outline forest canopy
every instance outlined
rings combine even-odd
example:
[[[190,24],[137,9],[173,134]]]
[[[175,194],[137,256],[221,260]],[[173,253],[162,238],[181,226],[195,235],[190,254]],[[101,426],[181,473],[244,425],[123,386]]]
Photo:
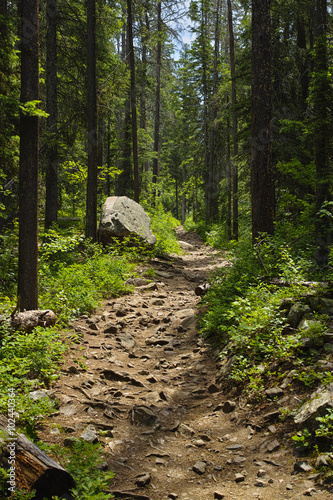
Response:
[[[220,236],[225,241],[251,237],[254,243],[264,234],[276,234],[287,241],[296,241],[300,248],[309,247],[319,266],[327,264],[332,235],[332,179],[331,170],[332,88],[331,3],[326,0],[252,0],[193,0],[189,2],[162,0],[111,2],[104,0],[25,0],[21,2],[0,0],[0,242],[3,261],[8,253],[7,242],[20,220],[19,292],[29,279],[34,290],[37,282],[31,278],[37,273],[38,231],[55,229],[70,224],[95,242],[99,212],[107,195],[129,196],[153,211],[159,205],[189,227],[218,228]],[[183,45],[184,25],[191,31],[192,43]]]

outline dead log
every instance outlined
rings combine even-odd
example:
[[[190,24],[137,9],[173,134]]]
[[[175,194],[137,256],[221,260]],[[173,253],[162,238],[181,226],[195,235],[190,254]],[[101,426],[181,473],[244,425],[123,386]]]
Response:
[[[5,444],[1,450],[1,455],[5,458],[4,465],[8,463],[10,478],[8,485],[18,490],[25,490],[29,492],[36,490],[35,500],[51,499],[55,495],[69,500],[73,498],[69,492],[75,485],[74,479],[63,467],[42,451],[23,434],[12,435],[12,422],[2,415],[0,415],[0,429],[3,433],[5,437]]]
[[[31,311],[26,311],[12,314],[11,319],[11,325],[14,329],[30,333],[35,327],[39,326],[46,327],[53,326],[56,321],[56,317],[54,312],[50,310],[29,310]]]

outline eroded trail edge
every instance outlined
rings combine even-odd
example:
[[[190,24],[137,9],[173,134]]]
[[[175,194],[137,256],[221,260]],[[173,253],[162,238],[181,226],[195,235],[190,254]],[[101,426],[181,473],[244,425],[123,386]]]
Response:
[[[116,473],[111,490],[117,498],[131,498],[156,500],[183,499],[209,500],[214,498],[239,499],[257,498],[275,500],[282,498],[298,499],[305,494],[312,495],[314,484],[310,477],[292,475],[294,462],[291,449],[283,447],[278,424],[263,423],[253,410],[237,399],[230,401],[215,382],[216,375],[220,367],[217,352],[198,335],[196,314],[199,300],[194,291],[195,287],[206,280],[213,270],[229,264],[222,253],[205,247],[197,235],[178,229],[178,235],[184,249],[184,255],[165,260],[157,259],[140,270],[143,277],[133,279],[134,292],[130,295],[106,301],[93,317],[81,317],[73,324],[77,337],[64,363],[61,376],[50,391],[60,402],[59,412],[46,421],[40,436],[46,443],[59,442],[68,446],[75,437],[104,444],[105,466]],[[314,490],[317,498],[333,498],[326,491]],[[156,272],[150,282],[144,277],[148,267]]]

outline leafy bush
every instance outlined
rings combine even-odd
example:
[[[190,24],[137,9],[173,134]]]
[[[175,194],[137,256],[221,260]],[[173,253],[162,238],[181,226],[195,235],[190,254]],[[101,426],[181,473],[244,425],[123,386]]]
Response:
[[[74,500],[108,500],[114,497],[107,491],[111,480],[114,476],[114,473],[109,471],[103,471],[100,467],[103,461],[102,454],[102,445],[89,443],[82,440],[78,440],[70,447],[66,447],[60,448],[59,445],[53,445],[47,448],[52,451],[56,458],[73,477],[77,485],[71,490]]]
[[[302,331],[288,335],[286,315],[281,309],[281,304],[285,299],[302,300],[306,290],[299,282],[305,278],[308,265],[306,260],[302,261],[293,256],[290,249],[271,238],[263,238],[255,247],[248,243],[236,244],[229,254],[232,265],[218,271],[212,281],[212,288],[208,291],[205,300],[209,307],[201,322],[203,336],[210,337],[222,347],[222,356],[234,355],[233,365],[229,377],[233,382],[240,383],[247,381],[247,391],[259,394],[262,388],[262,379],[269,370],[269,365],[275,361],[286,361],[296,354],[301,343]],[[289,287],[281,287],[269,283],[274,277],[289,281]],[[318,327],[314,328],[313,335],[317,340],[322,334],[323,328],[318,317]]]
[[[151,227],[153,234],[155,234],[157,241],[153,251],[154,255],[162,256],[171,253],[180,253],[180,246],[175,232],[175,228],[180,225],[180,222],[172,216],[171,212],[165,212],[162,205],[159,203],[155,209],[148,211],[151,219]]]
[[[45,275],[44,279],[41,283],[41,293],[40,300],[41,306],[56,311],[59,324],[66,324],[75,317],[83,313],[90,313],[95,310],[102,299],[121,295],[129,292],[132,288],[125,283],[126,280],[135,267],[130,263],[126,257],[114,256],[108,254],[98,253],[85,262],[80,264],[73,264],[69,266],[61,266],[55,278]]]
[[[60,338],[59,332],[54,328],[45,329],[38,326],[29,334],[10,331],[9,327],[2,335],[0,350],[0,412],[6,414],[8,409],[9,388],[14,389],[16,409],[20,416],[21,423],[25,425],[27,430],[30,435],[36,423],[47,413],[54,411],[54,403],[48,397],[35,401],[29,397],[29,392],[42,388],[49,387],[50,383],[58,377],[58,363],[66,349]]]

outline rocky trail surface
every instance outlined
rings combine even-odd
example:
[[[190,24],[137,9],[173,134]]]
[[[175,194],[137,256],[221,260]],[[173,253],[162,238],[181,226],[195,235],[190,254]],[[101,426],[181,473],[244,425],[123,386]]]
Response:
[[[229,264],[222,254],[204,246],[198,236],[179,229],[178,233],[185,253],[167,260],[157,259],[141,269],[142,278],[131,279],[135,288],[133,294],[108,301],[91,317],[80,317],[73,325],[76,337],[64,362],[61,376],[50,391],[60,402],[59,410],[46,421],[39,435],[46,442],[68,445],[75,437],[104,444],[105,467],[116,472],[111,490],[116,498],[151,500],[206,500],[217,499],[238,500],[256,498],[266,500],[301,499],[307,496],[323,499],[333,498],[332,494],[315,486],[314,476],[303,471],[296,471],[290,436],[286,436],[286,426],[279,422],[276,401],[255,407],[235,397],[230,399],[216,382],[216,376],[220,366],[216,351],[198,335],[196,315],[200,298],[195,295],[194,288],[204,281],[214,269]],[[144,277],[148,267],[155,270],[155,276],[149,281]]]

